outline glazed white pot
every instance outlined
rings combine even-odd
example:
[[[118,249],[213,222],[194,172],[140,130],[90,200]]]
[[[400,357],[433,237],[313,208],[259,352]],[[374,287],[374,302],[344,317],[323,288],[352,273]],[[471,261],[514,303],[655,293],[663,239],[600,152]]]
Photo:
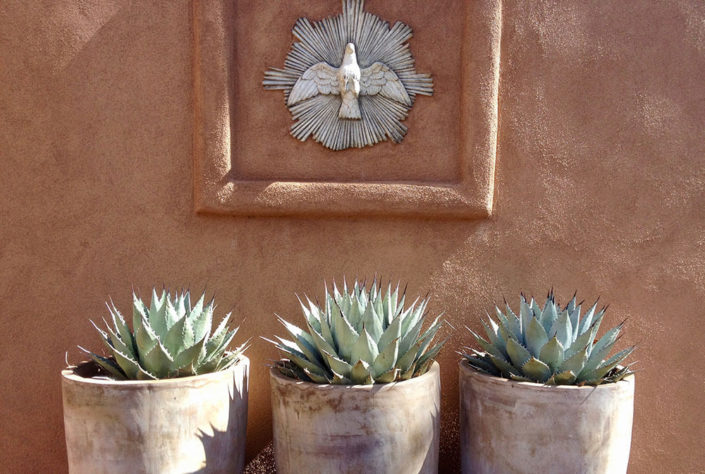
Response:
[[[277,472],[281,474],[312,473],[316,474],[369,473],[379,474],[436,473],[438,469],[440,406],[440,375],[439,364],[435,362],[426,374],[402,382],[368,385],[333,385],[302,382],[284,376],[275,368],[270,370],[274,449]]]
[[[244,464],[248,393],[249,360],[242,356],[240,361],[228,370],[196,376],[152,381],[112,381],[81,376],[82,371],[90,370],[90,363],[62,371],[62,383],[64,423],[70,473],[154,473],[241,472]]]
[[[631,440],[634,394],[634,377],[630,376],[619,382],[597,386],[546,386],[541,384],[513,381],[483,374],[471,368],[465,361],[461,361],[459,373],[460,415],[460,444],[462,472],[475,474],[492,473],[510,474],[515,473],[626,473]]]

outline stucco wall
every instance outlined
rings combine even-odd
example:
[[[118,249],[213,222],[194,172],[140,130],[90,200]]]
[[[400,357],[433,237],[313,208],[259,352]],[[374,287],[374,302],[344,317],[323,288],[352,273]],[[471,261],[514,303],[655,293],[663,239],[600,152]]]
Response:
[[[475,318],[504,296],[515,302],[520,290],[542,296],[551,285],[565,299],[577,288],[580,295],[610,303],[609,324],[629,318],[622,344],[638,343],[639,366],[631,472],[702,472],[705,392],[702,374],[705,334],[702,330],[705,271],[705,4],[698,1],[504,1],[499,102],[499,133],[493,217],[481,220],[237,218],[193,213],[191,22],[190,1],[4,0],[0,3],[0,290],[0,403],[2,470],[9,472],[62,472],[65,468],[59,376],[67,349],[72,363],[80,359],[76,344],[97,348],[99,342],[87,319],[104,315],[103,301],[111,295],[119,306],[129,306],[131,285],[145,292],[152,285],[184,286],[215,293],[221,311],[234,310],[245,338],[281,332],[273,312],[300,319],[294,292],[320,295],[323,279],[379,274],[409,281],[410,292],[432,294],[431,312],[445,311],[453,326],[477,325]],[[249,352],[253,364],[248,451],[251,457],[270,439],[269,398],[265,364],[278,356],[266,343],[257,340]],[[457,399],[457,348],[469,340],[464,329],[453,333],[442,358],[445,468],[454,466]],[[381,0],[368,0],[370,11]]]

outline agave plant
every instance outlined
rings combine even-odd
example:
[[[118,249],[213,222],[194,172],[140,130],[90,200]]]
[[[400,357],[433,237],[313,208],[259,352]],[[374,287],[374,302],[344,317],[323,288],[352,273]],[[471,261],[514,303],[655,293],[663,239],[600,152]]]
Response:
[[[407,379],[426,373],[442,347],[443,342],[430,346],[441,325],[440,315],[422,334],[422,330],[428,298],[415,301],[408,309],[404,307],[405,289],[400,296],[398,285],[393,291],[390,284],[385,294],[375,280],[368,291],[364,282],[360,284],[356,281],[350,292],[344,282],[342,294],[334,283],[332,294],[327,287],[323,306],[319,307],[308,299],[306,305],[299,299],[305,318],[308,331],[303,330],[277,316],[294,340],[287,340],[276,336],[277,341],[271,341],[291,359],[276,364],[284,375],[317,383],[344,384],[362,384],[385,383]]]
[[[495,306],[497,322],[488,316],[488,322],[482,321],[487,340],[468,328],[484,352],[469,348],[472,354],[464,354],[470,365],[479,371],[520,381],[536,382],[551,385],[595,385],[619,381],[631,373],[629,367],[624,367],[619,364],[634,350],[633,346],[619,352],[612,357],[608,356],[620,333],[623,323],[608,331],[599,340],[595,339],[607,307],[597,310],[597,300],[581,319],[581,304],[577,303],[575,295],[563,309],[557,304],[551,290],[543,309],[533,299],[529,302],[521,295],[519,316],[507,304],[505,313]]]
[[[112,357],[103,357],[82,348],[100,366],[118,380],[131,379],[146,380],[189,376],[224,370],[236,363],[245,348],[245,344],[233,351],[226,350],[239,328],[231,330],[227,327],[229,312],[211,335],[213,313],[215,308],[213,299],[204,307],[205,292],[192,308],[190,292],[186,291],[172,295],[163,290],[159,297],[153,288],[151,303],[148,308],[133,292],[133,329],[132,332],[113,302],[106,304],[112,320],[113,328],[104,320],[107,329],[102,330],[91,321],[101,337]]]

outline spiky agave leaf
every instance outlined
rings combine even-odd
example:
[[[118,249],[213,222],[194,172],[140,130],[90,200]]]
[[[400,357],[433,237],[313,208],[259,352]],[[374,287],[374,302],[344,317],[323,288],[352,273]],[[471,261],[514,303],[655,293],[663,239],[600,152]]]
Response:
[[[393,290],[391,283],[385,292],[376,278],[369,287],[363,282],[355,281],[350,290],[344,281],[342,293],[334,282],[330,292],[326,284],[324,303],[320,307],[305,297],[306,303],[299,299],[306,323],[306,331],[277,316],[291,337],[291,341],[277,337],[277,341],[265,339],[273,344],[285,354],[288,360],[275,365],[285,375],[311,382],[337,384],[360,384],[387,383],[411,378],[426,373],[443,346],[443,342],[431,345],[442,324],[439,316],[425,331],[421,332],[429,298],[418,299],[408,308],[404,307],[406,289],[400,291],[398,284]]]
[[[225,316],[215,331],[211,335],[214,301],[204,304],[205,292],[192,307],[190,291],[186,290],[172,295],[164,289],[159,296],[153,288],[149,307],[133,292],[133,326],[132,331],[113,303],[107,304],[113,326],[106,322],[104,331],[93,323],[111,356],[104,357],[81,348],[103,369],[117,379],[134,379],[143,380],[180,377],[202,374],[226,369],[236,363],[246,348],[247,342],[231,352],[227,349],[239,328],[231,330],[226,325],[231,314]]]
[[[596,336],[606,308],[598,310],[596,301],[581,319],[581,304],[576,301],[576,294],[564,308],[555,302],[554,293],[550,291],[543,309],[535,300],[527,301],[522,293],[520,297],[520,310],[518,316],[507,304],[504,312],[496,307],[496,321],[489,316],[482,323],[487,340],[468,328],[484,352],[468,348],[470,352],[464,355],[471,366],[482,372],[515,380],[525,380],[552,385],[573,384],[595,385],[616,382],[632,373],[628,366],[620,365],[635,348],[630,347],[608,357],[619,336],[623,323],[608,331],[596,342]]]

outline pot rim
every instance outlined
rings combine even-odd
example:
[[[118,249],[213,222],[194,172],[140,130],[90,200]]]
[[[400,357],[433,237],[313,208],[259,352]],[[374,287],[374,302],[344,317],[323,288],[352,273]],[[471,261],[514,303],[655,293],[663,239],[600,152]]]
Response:
[[[61,373],[62,379],[66,382],[98,386],[113,387],[129,387],[136,388],[150,386],[172,386],[199,380],[217,379],[242,367],[249,367],[249,359],[246,355],[241,355],[237,363],[225,370],[190,376],[164,379],[150,380],[115,380],[97,379],[90,377],[84,377],[76,374],[74,369],[82,364],[93,361],[86,361],[80,362],[77,366],[70,368],[62,369]]]
[[[270,367],[270,380],[274,380],[281,385],[294,385],[302,389],[325,391],[348,391],[353,390],[363,392],[369,392],[383,390],[392,390],[398,386],[410,387],[416,384],[424,384],[428,378],[439,376],[440,372],[440,365],[435,359],[427,372],[419,376],[402,381],[386,383],[374,383],[369,385],[357,384],[346,385],[344,384],[321,384],[313,382],[309,382],[291,378],[284,375],[279,372],[276,367]]]
[[[618,382],[601,384],[596,386],[588,385],[581,386],[573,385],[547,385],[539,383],[518,381],[483,373],[471,366],[466,359],[460,359],[459,364],[460,374],[465,374],[471,377],[476,377],[484,383],[490,385],[514,387],[529,390],[548,392],[565,391],[572,391],[576,392],[583,391],[591,391],[597,389],[604,390],[620,390],[634,386],[634,374],[631,374]]]

